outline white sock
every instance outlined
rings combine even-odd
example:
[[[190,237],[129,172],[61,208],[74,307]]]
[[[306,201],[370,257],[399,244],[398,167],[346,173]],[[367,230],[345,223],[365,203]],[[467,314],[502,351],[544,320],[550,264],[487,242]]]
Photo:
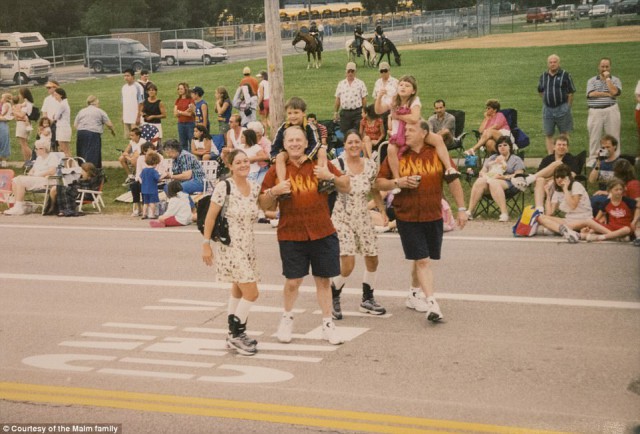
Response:
[[[525,179],[525,180],[527,183],[527,185],[530,185],[535,182],[535,181],[537,177],[535,174],[531,174],[533,175],[528,175]]]
[[[410,287],[409,291],[415,296],[419,296],[419,295],[421,292],[422,291],[421,288],[417,287]]]
[[[428,296],[427,298],[426,296],[426,301],[429,302],[435,302],[435,297],[433,296]]]
[[[370,272],[365,269],[364,273],[363,274],[363,283],[365,283],[369,285],[372,290],[375,286],[377,278],[377,271]]]
[[[332,317],[326,317],[328,318],[323,318],[322,321],[323,325],[325,326],[333,322],[333,321]]]
[[[245,324],[247,320],[251,307],[255,303],[244,299],[240,299],[235,312],[235,316],[239,319],[241,324]]]
[[[341,290],[344,286],[346,282],[346,278],[341,275],[338,275],[332,279],[335,287],[339,290]]]
[[[283,313],[283,317],[287,317],[292,319],[293,318],[293,314],[292,311],[284,311]]]
[[[235,315],[236,313],[237,307],[241,299],[242,298],[236,298],[232,296],[229,297],[228,306],[228,314],[231,315]]]

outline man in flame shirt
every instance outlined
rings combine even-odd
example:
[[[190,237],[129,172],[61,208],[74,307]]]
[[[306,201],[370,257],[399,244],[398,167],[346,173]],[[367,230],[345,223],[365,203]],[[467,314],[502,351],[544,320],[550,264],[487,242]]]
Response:
[[[426,318],[434,323],[444,318],[434,297],[433,273],[429,260],[439,260],[443,236],[442,200],[443,196],[442,185],[444,177],[444,169],[435,149],[436,144],[443,141],[441,135],[430,133],[428,121],[422,120],[416,123],[408,123],[405,131],[407,144],[409,148],[400,158],[399,172],[401,177],[394,179],[387,159],[382,163],[375,186],[378,190],[386,191],[401,187],[401,193],[395,195],[393,205],[399,234],[406,259],[413,261],[411,290],[406,300],[406,307],[422,312],[426,312]],[[467,220],[463,191],[460,181],[456,179],[448,184],[458,208],[458,225],[462,230]]]
[[[336,232],[330,218],[327,192],[317,192],[318,181],[324,180],[333,182],[338,192],[348,193],[350,189],[349,176],[344,175],[330,163],[325,166],[320,166],[314,161],[304,157],[304,151],[308,145],[305,131],[299,126],[290,126],[284,132],[284,147],[289,155],[286,168],[286,181],[278,183],[274,165],[267,173],[263,182],[259,203],[263,209],[271,209],[275,206],[277,197],[290,192],[292,199],[279,201],[280,215],[277,233],[284,274],[286,280],[284,288],[284,311],[277,333],[278,340],[283,343],[291,343],[293,328],[293,310],[303,278],[308,274],[310,265],[316,285],[318,302],[322,311],[322,335],[324,339],[335,345],[343,343],[337,332],[332,319],[332,297],[330,285],[330,279],[340,274],[339,244]]]

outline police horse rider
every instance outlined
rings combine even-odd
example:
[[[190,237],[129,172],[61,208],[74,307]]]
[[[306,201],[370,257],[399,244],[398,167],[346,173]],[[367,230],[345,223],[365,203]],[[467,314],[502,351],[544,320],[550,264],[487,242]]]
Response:
[[[362,45],[364,40],[362,28],[360,24],[357,24],[354,30],[354,42],[357,54],[358,58],[359,57],[363,54],[362,49]]]
[[[315,21],[311,21],[309,29],[309,34],[314,37],[317,42],[317,43],[319,50],[317,51],[323,51],[323,46],[321,37],[317,25]]]

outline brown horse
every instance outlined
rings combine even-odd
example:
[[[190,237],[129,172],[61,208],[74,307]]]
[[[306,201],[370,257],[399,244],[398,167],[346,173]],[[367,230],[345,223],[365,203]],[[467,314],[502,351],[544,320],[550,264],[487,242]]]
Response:
[[[295,45],[302,40],[305,44],[304,50],[307,54],[308,60],[307,70],[311,67],[311,56],[313,56],[313,60],[314,66],[317,70],[321,65],[321,48],[315,38],[307,32],[298,31],[295,35],[291,45]]]

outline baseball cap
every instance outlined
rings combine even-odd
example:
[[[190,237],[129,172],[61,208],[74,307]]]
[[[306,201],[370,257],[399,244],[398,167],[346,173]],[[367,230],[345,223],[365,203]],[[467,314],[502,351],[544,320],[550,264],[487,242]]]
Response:
[[[346,66],[346,70],[356,70],[356,64],[353,62],[348,62]]]
[[[199,95],[199,96],[203,96],[204,95],[204,91],[201,87],[197,86],[194,86],[190,91]]]
[[[244,67],[243,71],[243,75],[246,75],[251,74],[251,71],[249,67],[247,66],[245,67]]]
[[[384,70],[390,70],[390,66],[388,62],[381,62],[379,66],[379,71]]]

